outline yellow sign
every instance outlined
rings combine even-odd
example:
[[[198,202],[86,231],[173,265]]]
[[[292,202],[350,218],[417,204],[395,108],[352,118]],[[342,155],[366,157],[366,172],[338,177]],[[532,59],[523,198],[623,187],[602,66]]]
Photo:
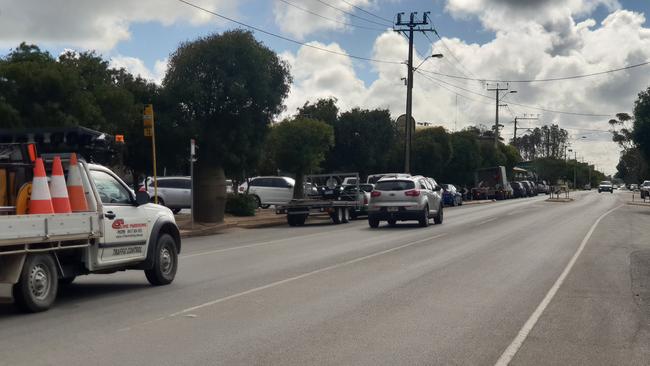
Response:
[[[153,127],[154,122],[154,118],[153,107],[151,104],[146,104],[145,107],[143,115],[143,123],[144,127]]]

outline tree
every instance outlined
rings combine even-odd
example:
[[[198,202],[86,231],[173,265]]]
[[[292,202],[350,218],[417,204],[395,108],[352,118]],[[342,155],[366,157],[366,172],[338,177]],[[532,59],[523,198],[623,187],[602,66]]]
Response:
[[[638,147],[644,158],[648,161],[650,160],[650,87],[647,89],[639,93],[638,98],[635,102],[633,130],[632,137],[634,142]]]
[[[443,179],[442,182],[448,181],[463,186],[471,187],[474,183],[474,172],[479,168],[481,160],[481,152],[478,140],[475,132],[464,130],[451,134],[452,156],[450,161],[445,170],[445,175],[438,179]]]
[[[336,104],[337,98],[329,98],[319,99],[317,102],[312,104],[307,102],[300,108],[298,110],[297,116],[301,117],[314,119],[322,121],[334,126],[338,118],[339,110]]]
[[[526,160],[532,160],[536,158],[547,157],[558,159],[564,158],[564,149],[568,144],[569,135],[567,131],[554,124],[549,126],[547,125],[531,130],[529,134],[524,135],[511,141],[511,144],[515,146]]]
[[[412,155],[411,159],[412,169],[414,173],[436,178],[440,180],[452,156],[452,146],[450,136],[443,127],[430,127],[416,130],[413,139]]]
[[[170,57],[169,68],[163,83],[169,98],[173,100],[181,128],[196,137],[199,148],[195,176],[196,193],[194,197],[195,216],[198,221],[209,222],[219,222],[223,220],[225,205],[225,173],[236,174],[252,170],[257,164],[270,121],[282,111],[282,102],[288,93],[291,80],[287,64],[279,59],[275,53],[254,38],[250,31],[235,30],[203,37],[194,41],[183,43]]]
[[[272,127],[269,137],[273,157],[278,167],[295,175],[294,198],[302,198],[304,194],[303,190],[304,174],[319,170],[321,162],[325,159],[325,155],[334,143],[334,132],[332,127],[325,122],[303,117],[297,117],[292,120],[288,120]]]

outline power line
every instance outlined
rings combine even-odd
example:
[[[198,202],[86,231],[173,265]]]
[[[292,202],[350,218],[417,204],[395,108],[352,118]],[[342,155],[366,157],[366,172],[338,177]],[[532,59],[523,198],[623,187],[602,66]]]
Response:
[[[539,110],[551,113],[563,114],[580,116],[591,117],[610,117],[615,114],[598,114],[584,113],[564,111],[554,110],[546,108],[527,105],[510,101],[508,103],[526,108],[531,109]],[[490,96],[453,84],[447,82],[436,78],[431,78],[436,81],[473,94],[492,100],[494,100],[494,98]],[[420,69],[416,71],[422,75],[424,75]]]
[[[448,58],[443,58],[444,61],[456,70],[462,74],[462,75],[467,76],[467,75],[464,70],[463,70],[455,65],[457,64],[451,62]],[[432,47],[434,47],[434,42],[426,33],[424,34],[430,43],[431,43]],[[449,52],[452,56],[453,57],[455,58],[451,52]],[[446,46],[445,49],[446,47],[448,51],[449,50]]]
[[[382,17],[364,9],[349,2],[345,0],[339,0],[351,6],[356,9],[372,16],[378,19],[386,21],[390,23],[391,24],[393,24],[393,20],[388,18]]]
[[[360,25],[349,23],[332,18],[323,15],[305,8],[299,6],[286,0],[278,0],[290,6],[310,14],[332,22],[344,25],[363,29],[372,30],[385,31],[385,29],[383,28],[371,27]]]
[[[348,15],[352,17],[360,19],[365,21],[371,23],[383,26],[387,26],[387,24],[378,22],[362,17],[359,16],[355,14],[342,9],[328,3],[322,0],[315,0],[324,5],[331,8]],[[391,20],[390,25],[392,28],[392,22]]]
[[[403,64],[399,61],[395,61],[375,59],[359,56],[357,56],[331,50],[321,47],[298,41],[263,29],[258,27],[247,24],[229,17],[223,15],[187,1],[185,0],[176,0],[182,3],[220,18],[226,20],[244,27],[253,30],[296,44],[340,56],[349,57],[355,59],[380,63],[391,64]]]
[[[629,65],[619,68],[607,70],[599,72],[585,74],[560,77],[537,79],[510,80],[488,79],[476,78],[442,73],[429,70],[421,70],[437,75],[452,78],[466,80],[485,82],[519,83],[549,82],[585,78],[596,76],[627,70],[644,66],[650,65],[650,61]]]
[[[440,36],[438,32],[434,28],[434,33],[441,42],[443,44],[444,48],[448,50],[450,54],[463,69],[472,76],[475,77],[477,76],[473,74],[473,73],[464,66],[447,45],[443,38]]]

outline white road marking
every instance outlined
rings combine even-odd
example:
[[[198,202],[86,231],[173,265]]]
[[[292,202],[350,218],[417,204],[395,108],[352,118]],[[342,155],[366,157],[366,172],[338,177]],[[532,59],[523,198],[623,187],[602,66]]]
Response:
[[[601,215],[594,223],[583,239],[579,247],[561,274],[547,293],[542,301],[531,315],[512,342],[501,355],[494,366],[507,366],[512,360],[517,353],[545,310],[548,306],[563,283],[598,225],[602,219],[624,205],[619,205]]]
[[[211,301],[195,306],[164,316],[119,329],[118,332],[128,331],[133,328],[143,326],[191,312],[250,294],[274,287],[291,282],[317,274],[335,269],[389,253],[424,242],[443,237],[448,233],[442,233],[437,235],[410,242],[400,246],[395,247],[378,252],[333,265],[322,268],[293,277],[271,283],[228,296]]]

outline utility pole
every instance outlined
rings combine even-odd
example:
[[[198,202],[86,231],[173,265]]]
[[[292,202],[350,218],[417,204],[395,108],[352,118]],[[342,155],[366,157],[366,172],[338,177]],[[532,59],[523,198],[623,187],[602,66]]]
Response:
[[[500,87],[499,83],[497,82],[496,87],[492,88],[488,87],[487,91],[495,91],[495,115],[494,138],[494,144],[496,148],[498,146],[499,134],[499,107],[501,106],[499,103],[501,98],[507,94],[507,93],[502,96],[498,95],[502,91],[509,91],[509,85],[507,82],[505,88]],[[508,93],[517,93],[514,90]]]
[[[517,126],[518,121],[523,120],[538,120],[539,117],[538,116],[532,117],[527,117],[527,115],[525,113],[523,117],[515,117],[514,122],[514,135],[513,140],[516,140],[517,136],[518,124]]]
[[[403,12],[397,14],[397,22],[396,20],[394,31],[403,33],[407,36],[409,43],[409,47],[407,65],[407,86],[405,136],[405,158],[404,173],[410,173],[410,159],[412,135],[413,133],[411,124],[412,114],[412,99],[413,77],[414,70],[413,65],[413,41],[415,32],[433,32],[434,28],[425,28],[421,27],[429,24],[429,12],[425,12],[421,20],[416,20],[417,12],[411,12],[408,23],[402,20]]]

